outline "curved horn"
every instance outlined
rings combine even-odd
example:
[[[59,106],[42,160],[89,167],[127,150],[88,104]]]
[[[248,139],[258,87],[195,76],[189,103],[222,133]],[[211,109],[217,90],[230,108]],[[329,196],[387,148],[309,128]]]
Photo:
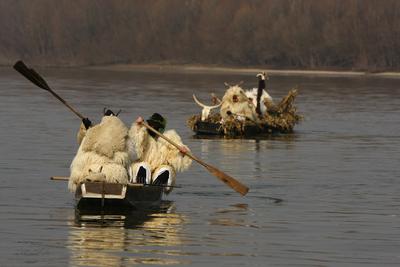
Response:
[[[123,110],[120,109],[116,114],[115,116],[118,116],[121,112]]]
[[[243,80],[241,81],[236,85],[239,86],[241,85],[245,82]]]
[[[204,108],[205,107],[207,107],[199,101],[196,97],[194,93],[193,95],[193,98],[196,103],[200,106]]]
[[[224,85],[228,87],[232,87],[231,86],[229,83],[225,82],[224,81]]]
[[[265,72],[261,72],[257,74],[256,77],[260,78],[262,80],[266,80],[267,78],[267,76]]]
[[[221,102],[217,105],[212,106],[208,106],[203,104],[196,98],[195,94],[193,94],[193,98],[196,103],[200,106],[204,108],[209,108],[211,109],[219,107],[221,104],[222,106],[222,102]]]
[[[103,110],[103,115],[105,115],[106,109],[106,107],[104,107]]]

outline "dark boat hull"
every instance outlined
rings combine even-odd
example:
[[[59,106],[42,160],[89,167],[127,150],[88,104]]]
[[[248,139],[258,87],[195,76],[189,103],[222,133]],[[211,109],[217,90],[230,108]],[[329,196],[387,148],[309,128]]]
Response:
[[[163,193],[163,188],[158,186],[145,185],[141,184],[132,184],[124,185],[112,183],[92,182],[87,182],[80,185],[75,192],[76,208],[82,214],[114,213],[118,213],[131,210],[135,210],[159,205],[161,201]]]
[[[194,126],[194,130],[195,134],[200,136],[203,135],[209,136],[212,135],[217,136],[248,137],[252,137],[277,133],[279,132],[278,130],[268,126],[267,124],[254,125],[244,125],[242,131],[234,130],[225,133],[223,126],[219,123],[215,123],[202,121],[197,121]]]

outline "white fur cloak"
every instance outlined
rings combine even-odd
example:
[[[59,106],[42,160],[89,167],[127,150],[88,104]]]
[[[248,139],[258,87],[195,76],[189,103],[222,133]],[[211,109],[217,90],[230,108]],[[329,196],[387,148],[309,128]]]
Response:
[[[85,180],[113,182],[123,184],[128,182],[128,178],[127,169],[131,162],[127,147],[128,129],[120,119],[114,116],[105,116],[99,124],[86,130],[86,135],[81,128],[78,134],[78,142],[82,139],[77,153],[70,166],[70,178],[68,187],[71,191],[75,191],[77,185]]]
[[[84,124],[82,122],[79,129],[79,130],[77,134],[77,142],[79,145],[83,142],[82,141],[86,134],[87,130]]]
[[[181,154],[178,149],[160,137],[156,139],[149,135],[146,128],[144,126],[140,126],[136,123],[133,123],[129,131],[129,151],[135,151],[138,158],[141,161],[147,162],[150,166],[152,172],[162,165],[169,165],[177,172],[183,171],[189,168],[192,162],[190,158]],[[168,130],[163,134],[177,144],[185,147],[189,150],[182,142],[180,136],[173,130]]]

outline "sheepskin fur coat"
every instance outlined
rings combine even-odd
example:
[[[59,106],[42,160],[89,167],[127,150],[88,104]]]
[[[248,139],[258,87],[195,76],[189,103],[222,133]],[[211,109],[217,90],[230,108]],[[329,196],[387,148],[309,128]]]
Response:
[[[231,86],[224,95],[222,99],[222,104],[220,110],[220,116],[225,120],[230,116],[226,113],[229,111],[235,116],[241,117],[243,120],[246,117],[253,120],[256,118],[255,108],[246,95],[244,91],[241,87],[237,86]]]
[[[162,138],[154,138],[148,133],[146,128],[135,123],[133,123],[129,131],[130,151],[135,151],[139,161],[147,162],[150,166],[152,172],[159,167],[163,165],[171,166],[176,172],[180,172],[189,168],[192,162],[190,158],[181,154],[178,149],[173,146]],[[164,133],[165,136],[173,141],[180,146],[184,146],[179,135],[173,130],[169,130]]]
[[[131,159],[127,144],[128,136],[128,129],[118,117],[112,116],[104,116],[100,124],[96,125],[86,130],[82,124],[78,134],[78,142],[80,146],[77,153],[70,166],[70,177],[68,187],[70,191],[75,191],[77,185],[87,180],[94,181],[102,181],[126,184],[128,181],[128,176],[127,169],[130,165]]]

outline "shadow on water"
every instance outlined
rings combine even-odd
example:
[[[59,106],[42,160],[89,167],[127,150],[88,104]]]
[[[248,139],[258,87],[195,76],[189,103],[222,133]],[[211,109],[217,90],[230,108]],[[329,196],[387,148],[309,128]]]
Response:
[[[145,222],[152,219],[152,214],[168,214],[173,211],[175,206],[173,202],[164,200],[158,205],[147,206],[141,207],[134,209],[111,209],[104,211],[99,210],[92,212],[86,209],[81,209],[75,208],[75,226],[84,226],[88,225],[101,227],[114,226],[123,227],[128,229],[132,229],[141,227]]]
[[[71,224],[68,241],[68,247],[70,251],[70,264],[73,266],[122,266],[134,264],[155,264],[159,265],[182,264],[186,262],[177,259],[172,256],[181,254],[177,247],[183,243],[181,235],[182,228],[186,221],[185,217],[175,211],[175,204],[171,201],[162,201],[161,205],[143,209],[138,209],[124,213],[110,214],[83,214],[76,210],[73,225]]]

